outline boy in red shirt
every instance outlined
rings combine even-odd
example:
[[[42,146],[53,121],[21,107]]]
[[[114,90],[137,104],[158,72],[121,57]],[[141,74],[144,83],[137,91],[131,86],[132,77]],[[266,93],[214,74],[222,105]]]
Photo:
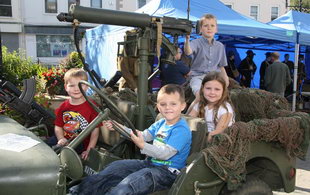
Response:
[[[70,97],[68,100],[64,101],[56,111],[55,130],[55,134],[57,138],[57,145],[67,145],[69,140],[74,139],[79,133],[85,129],[88,125],[98,114],[89,104],[85,99],[78,86],[79,81],[83,80],[87,81],[88,79],[87,73],[83,70],[78,68],[74,68],[67,71],[64,76],[65,88],[66,91]],[[83,144],[83,148],[78,149],[78,153],[82,152],[81,155],[82,159],[86,159],[91,148],[94,148],[97,142],[99,134],[99,127],[96,127],[92,132],[90,136],[84,140]],[[88,86],[82,85],[83,90],[86,91]]]

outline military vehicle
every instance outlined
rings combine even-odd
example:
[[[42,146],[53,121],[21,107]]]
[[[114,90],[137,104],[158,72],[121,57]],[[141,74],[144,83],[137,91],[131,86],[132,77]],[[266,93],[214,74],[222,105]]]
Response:
[[[93,122],[71,142],[57,154],[40,139],[24,127],[8,117],[0,116],[0,150],[1,154],[0,173],[0,194],[59,195],[67,194],[70,187],[79,183],[84,176],[94,174],[103,169],[110,162],[124,158],[143,158],[126,133],[120,128],[115,128],[122,136],[115,142],[109,142],[99,141],[98,146],[90,151],[87,161],[82,161],[74,150],[91,132],[103,120],[112,118],[133,129],[143,130],[156,120],[157,114],[148,96],[148,56],[156,56],[158,39],[161,35],[156,32],[171,34],[175,37],[192,32],[193,23],[188,20],[165,17],[161,18],[142,14],[90,8],[79,6],[72,6],[68,14],[61,14],[57,17],[63,21],[73,22],[76,26],[79,22],[85,22],[138,27],[137,42],[140,72],[138,86],[137,101],[131,101],[127,98],[116,98],[107,93],[107,89],[98,87],[100,85],[98,81],[94,80],[96,87],[83,81],[78,85],[88,85],[99,98],[99,106],[94,105],[84,93],[86,98],[99,114]],[[226,129],[224,134],[215,137],[214,142],[206,147],[205,139],[207,132],[206,124],[203,119],[184,116],[187,120],[193,135],[191,153],[187,160],[187,166],[183,169],[170,189],[153,194],[205,194],[209,195],[226,194],[250,195],[255,194],[272,194],[272,190],[283,190],[288,193],[294,191],[296,175],[296,157],[302,157],[308,147],[310,122],[309,115],[302,113],[293,113],[289,111],[284,100],[267,92],[251,89],[235,89],[230,92],[237,111],[238,122]],[[13,137],[17,135],[24,136],[40,143],[20,152],[4,149],[4,146],[13,146],[17,144],[25,147],[28,142]],[[252,107],[257,109],[255,114],[255,110],[244,106],[245,102],[238,103],[239,98],[251,101],[251,97],[262,95],[257,101],[252,101]],[[160,37],[164,41],[158,43],[167,49],[172,53],[176,51],[173,46],[166,38]],[[9,136],[14,136],[8,141],[4,142],[1,136]],[[276,131],[268,131],[271,126],[277,126]],[[266,100],[270,102],[269,107],[263,105]],[[258,112],[259,108],[263,108],[263,112]],[[85,69],[89,71],[86,64]]]

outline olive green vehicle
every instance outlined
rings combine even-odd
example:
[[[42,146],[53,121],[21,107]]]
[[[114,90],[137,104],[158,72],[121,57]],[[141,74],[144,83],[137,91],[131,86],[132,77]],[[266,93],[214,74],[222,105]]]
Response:
[[[87,85],[94,91],[99,102],[99,106],[94,105],[86,95],[87,99],[99,113],[96,119],[67,146],[63,148],[58,154],[30,131],[10,118],[0,115],[0,136],[10,133],[29,137],[40,142],[40,143],[21,152],[16,152],[2,149],[1,144],[10,144],[0,142],[0,194],[20,195],[62,195],[67,194],[70,187],[79,183],[83,177],[97,173],[105,167],[108,163],[125,158],[144,158],[120,127],[115,129],[122,135],[115,141],[108,141],[103,134],[95,149],[91,150],[87,161],[82,161],[74,150],[91,132],[103,120],[112,118],[133,129],[143,130],[155,121],[157,117],[156,111],[148,96],[148,79],[147,75],[148,57],[156,55],[157,30],[174,35],[183,35],[192,31],[193,24],[187,20],[166,17],[162,18],[152,17],[145,14],[141,14],[89,8],[78,6],[72,6],[68,14],[61,14],[57,17],[61,20],[75,23],[84,22],[121,25],[137,27],[139,31],[136,39],[138,51],[140,73],[138,86],[137,101],[132,101],[108,95],[105,89],[101,89],[83,81],[79,85]],[[304,114],[295,115],[286,110],[289,114],[283,115],[278,115],[265,120],[257,118],[242,120],[243,114],[250,115],[245,108],[243,111],[241,104],[237,104],[239,96],[243,96],[242,88],[231,92],[235,106],[238,111],[238,122],[224,131],[226,136],[219,135],[214,144],[207,147],[205,139],[207,132],[206,122],[202,119],[184,116],[187,120],[193,135],[190,155],[187,160],[187,166],[183,169],[170,189],[153,194],[176,194],[180,195],[201,194],[213,195],[224,194],[252,195],[271,194],[275,190],[282,190],[288,193],[295,190],[296,170],[296,159],[298,151],[303,154],[299,149],[302,144],[304,148],[308,149],[310,121],[309,117]],[[279,118],[283,119],[281,127],[289,126],[294,123],[297,129],[302,129],[298,135],[302,137],[296,147],[290,150],[283,145],[284,141],[261,139],[251,140],[238,145],[239,138],[245,131],[233,135],[234,129],[244,130],[248,125],[267,127]],[[222,157],[227,155],[220,144],[229,142],[234,143],[226,151],[233,151],[222,165]],[[168,39],[162,38],[162,44],[172,55],[176,51]],[[279,103],[279,99],[275,98],[271,103],[280,109],[286,108]],[[239,168],[233,169],[236,162],[240,159]],[[263,92],[253,90],[248,94],[258,94]],[[234,150],[242,147],[246,151],[240,150]],[[216,151],[223,151],[220,155]],[[157,26],[160,20],[161,27]],[[300,122],[301,117],[306,119]],[[233,95],[236,91],[239,95]]]

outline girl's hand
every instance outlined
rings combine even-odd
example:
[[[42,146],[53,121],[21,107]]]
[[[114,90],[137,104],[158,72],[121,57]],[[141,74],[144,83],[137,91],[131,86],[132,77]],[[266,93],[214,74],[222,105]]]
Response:
[[[109,130],[114,131],[115,129],[113,127],[112,121],[110,120],[106,120],[108,121],[104,121],[102,122],[105,127]]]
[[[141,149],[145,148],[144,147],[144,142],[145,144],[142,133],[141,131],[136,131],[137,133],[137,137],[132,131],[130,134],[132,141]]]
[[[209,132],[207,140],[209,142],[211,142],[213,137],[215,134],[213,132]]]

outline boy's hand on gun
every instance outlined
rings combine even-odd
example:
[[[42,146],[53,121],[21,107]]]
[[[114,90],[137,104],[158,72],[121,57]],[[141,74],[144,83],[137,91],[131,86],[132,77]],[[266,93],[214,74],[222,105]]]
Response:
[[[105,120],[107,121],[103,121],[103,125],[109,130],[114,131],[115,129],[113,127],[112,121],[110,120]]]
[[[133,142],[141,149],[145,148],[144,147],[144,142],[145,144],[142,133],[141,131],[136,131],[137,133],[137,135],[134,134],[132,130],[130,134],[130,135]]]
[[[141,131],[137,131],[138,136],[134,134],[132,130],[130,133],[130,136],[133,142],[141,149],[145,148],[144,147],[144,141],[143,136]],[[108,121],[103,121],[104,126],[109,130],[115,130],[113,126],[112,120],[111,122],[111,120],[106,120]],[[113,121],[115,123],[116,123],[124,128],[125,128],[129,129],[128,128],[120,124],[115,121]]]

